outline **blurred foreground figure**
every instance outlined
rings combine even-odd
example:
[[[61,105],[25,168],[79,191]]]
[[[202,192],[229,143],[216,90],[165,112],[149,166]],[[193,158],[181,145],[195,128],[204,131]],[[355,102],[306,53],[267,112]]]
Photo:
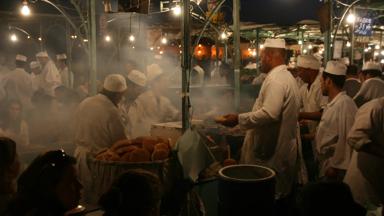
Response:
[[[106,192],[100,199],[99,204],[101,205],[105,212],[104,216],[123,216],[127,215],[144,216],[159,216],[160,214],[161,186],[159,178],[152,173],[144,170],[132,170],[123,174],[114,182],[109,191]]]
[[[352,157],[351,162],[344,180],[351,188],[354,197],[357,202],[365,207],[380,206],[384,206],[384,98],[380,98],[371,101],[362,106],[358,111],[356,115],[355,121],[348,136],[348,143],[354,150]]]
[[[65,212],[78,206],[81,196],[82,185],[78,180],[77,173],[75,168],[76,160],[61,150],[51,151],[37,157],[21,175],[18,181],[18,190],[14,200],[10,203],[9,208],[6,214],[8,216],[64,216]]]
[[[362,106],[365,103],[371,100],[376,98],[383,97],[384,95],[384,82],[381,78],[382,73],[382,69],[380,63],[372,62],[367,62],[363,65],[362,72],[362,76],[363,82],[360,89],[354,97],[353,99],[358,107]]]
[[[123,97],[127,88],[125,79],[122,75],[112,74],[105,77],[103,88],[100,93],[81,102],[77,110],[75,118],[75,139],[74,141],[76,145],[75,156],[78,161],[78,167],[80,179],[85,186],[85,193],[88,194],[87,190],[92,190],[92,177],[88,166],[87,157],[88,154],[95,154],[104,149],[109,147],[117,141],[121,140],[126,138],[124,127],[118,108],[119,103]]]
[[[16,148],[16,143],[12,140],[8,138],[4,137],[0,137],[0,215],[4,215],[7,207],[10,201],[14,196],[16,192],[16,179],[19,173],[20,169],[20,164]]]

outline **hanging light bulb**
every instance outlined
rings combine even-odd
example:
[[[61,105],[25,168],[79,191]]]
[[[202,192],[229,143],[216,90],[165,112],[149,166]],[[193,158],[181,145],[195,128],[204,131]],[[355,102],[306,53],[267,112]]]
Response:
[[[162,45],[163,44],[167,44],[168,40],[167,42],[167,38],[163,37],[161,40]]]
[[[356,16],[354,14],[350,13],[347,17],[346,22],[347,20],[347,23],[353,24],[355,22],[356,18]]]
[[[134,42],[135,40],[135,36],[131,34],[129,37],[129,40],[130,42]]]
[[[181,12],[181,7],[178,5],[177,5],[174,7],[170,9],[172,10],[174,15],[176,16],[180,16]]]
[[[263,43],[262,45],[261,43],[259,46],[260,49],[263,49],[264,47]]]
[[[380,49],[380,45],[376,45],[375,48],[376,50]]]
[[[108,35],[105,36],[105,41],[108,42],[112,41],[111,40],[111,37]]]
[[[220,37],[222,40],[226,40],[228,38],[228,34],[227,36],[226,32],[222,32],[220,35]]]
[[[27,1],[23,1],[23,4],[21,8],[20,9],[20,13],[24,16],[30,16],[31,12],[30,7],[29,9],[28,3]]]
[[[308,49],[312,49],[314,47],[310,44],[308,47]]]
[[[305,54],[308,52],[307,49],[304,49],[303,52]]]
[[[298,42],[299,45],[302,45],[303,43],[302,39],[301,41],[300,39]]]
[[[10,36],[10,40],[13,42],[17,42],[18,40],[18,38],[16,34],[11,34]]]

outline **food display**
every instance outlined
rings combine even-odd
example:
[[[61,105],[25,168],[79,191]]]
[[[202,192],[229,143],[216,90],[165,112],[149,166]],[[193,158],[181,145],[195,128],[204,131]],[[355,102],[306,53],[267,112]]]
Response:
[[[132,140],[121,140],[114,143],[111,147],[100,152],[95,156],[96,160],[107,161],[118,161],[135,163],[166,160],[170,154],[170,141],[159,137],[139,137]]]

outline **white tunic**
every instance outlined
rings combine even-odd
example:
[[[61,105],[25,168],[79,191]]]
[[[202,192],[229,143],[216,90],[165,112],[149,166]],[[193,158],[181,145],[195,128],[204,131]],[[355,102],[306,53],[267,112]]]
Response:
[[[32,107],[31,102],[31,98],[33,94],[33,90],[32,81],[30,76],[24,69],[20,68],[16,68],[15,70],[7,74],[4,78],[4,80],[3,85],[6,96],[6,98],[11,99],[16,99],[20,101],[25,109],[29,109]]]
[[[300,89],[301,103],[301,111],[304,112],[318,112],[323,109],[326,105],[328,101],[328,97],[323,96],[321,88],[321,85],[320,80],[321,74],[319,72],[319,74],[311,85],[309,89],[308,90],[308,85],[307,83],[303,85]],[[309,129],[311,133],[315,131],[318,124],[318,121],[310,121],[309,119],[308,123]]]
[[[347,135],[354,121],[355,114],[357,111],[357,107],[351,98],[344,92],[340,92],[332,101],[328,103],[324,110],[316,135],[316,149],[319,162],[320,172],[320,177],[324,175],[326,170],[331,167],[344,170],[348,168],[352,151],[349,145],[347,145]]]
[[[53,96],[54,94],[54,88],[58,86],[62,83],[61,80],[60,74],[53,61],[49,60],[45,66],[43,68],[41,73],[43,77],[42,84],[41,88],[48,94]]]
[[[133,103],[130,107],[128,113],[128,119],[130,127],[131,132],[130,137],[135,138],[139,136],[146,136],[150,135],[150,130],[152,125],[158,123],[166,122],[175,120],[180,112],[174,107],[169,99],[163,96],[158,97],[151,91],[153,90],[148,90],[139,96]]]
[[[75,134],[75,143],[79,146],[88,148],[90,152],[96,152],[104,148],[109,147],[117,141],[126,138],[124,131],[124,129],[118,109],[107,97],[99,93],[98,95],[88,98],[81,102],[76,113]]]
[[[348,169],[344,180],[350,187],[353,195],[356,202],[366,207],[369,205],[382,205],[384,201],[384,158],[380,157],[360,151],[363,146],[372,145],[376,146],[376,149],[382,149],[384,152],[384,98],[380,98],[371,101],[362,106],[357,112],[355,122],[350,131],[348,137],[348,143],[354,150],[350,165]]]
[[[280,198],[289,194],[296,176],[297,166],[297,132],[296,128],[299,109],[299,90],[296,81],[285,65],[280,65],[271,70],[268,74],[262,85],[259,96],[256,101],[251,112],[245,113],[239,115],[239,123],[240,127],[247,130],[241,154],[241,163],[250,164],[262,164],[274,168],[277,173],[276,197]]]
[[[384,82],[381,78],[377,77],[376,77],[368,79],[364,82],[363,83],[360,89],[353,99],[358,107],[362,106],[365,103],[371,100],[376,98],[383,97],[384,95]]]

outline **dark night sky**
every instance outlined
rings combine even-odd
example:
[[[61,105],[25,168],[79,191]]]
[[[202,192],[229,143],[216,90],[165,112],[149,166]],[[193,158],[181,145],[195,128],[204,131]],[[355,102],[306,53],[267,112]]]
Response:
[[[320,4],[320,0],[241,0],[241,21],[246,22],[269,23],[274,23],[283,25],[292,24],[304,19],[317,19],[316,13],[317,9]],[[16,11],[17,5],[23,1],[21,0],[0,0],[0,11]],[[39,7],[39,12],[51,12],[55,13],[55,10],[53,10],[48,6],[42,3]],[[232,0],[228,0],[225,4],[229,6],[224,9],[230,16],[232,5]],[[53,0],[51,1],[64,3],[69,1],[62,0],[58,1]],[[45,8],[41,8],[42,5]]]

